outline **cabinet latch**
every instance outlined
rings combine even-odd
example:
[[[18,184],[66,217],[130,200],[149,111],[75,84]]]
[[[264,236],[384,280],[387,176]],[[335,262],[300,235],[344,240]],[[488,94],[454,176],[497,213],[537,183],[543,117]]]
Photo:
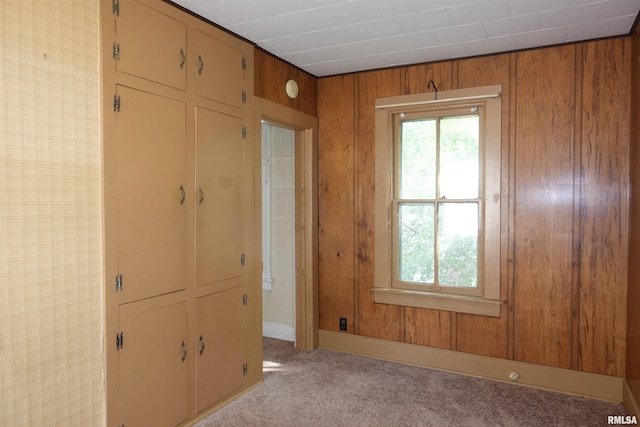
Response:
[[[119,60],[120,58],[120,48],[119,43],[115,42],[113,42],[112,47],[112,55],[113,59]]]
[[[245,90],[243,90],[242,93],[242,103],[245,104],[246,104],[247,100],[247,95]]]
[[[246,125],[245,127],[243,124],[242,131],[242,139],[246,139],[247,133]]]
[[[122,274],[117,274],[115,278],[115,291],[117,292],[121,292],[122,290]]]

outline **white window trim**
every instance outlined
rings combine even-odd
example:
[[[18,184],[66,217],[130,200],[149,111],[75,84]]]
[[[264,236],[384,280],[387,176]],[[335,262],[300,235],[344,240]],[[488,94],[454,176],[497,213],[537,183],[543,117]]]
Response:
[[[500,204],[501,200],[500,173],[486,173],[501,170],[501,85],[496,85],[422,94],[382,98],[376,100],[376,126],[375,163],[376,167],[375,236],[375,281],[373,289],[375,302],[499,317],[503,302],[500,298]],[[425,107],[440,103],[463,106],[470,103],[483,103],[486,110],[484,127],[485,131],[483,168],[484,182],[483,207],[484,255],[480,270],[483,286],[481,296],[470,296],[440,292],[412,290],[392,287],[392,243],[392,212],[394,164],[393,145],[393,116],[402,112],[419,111]]]

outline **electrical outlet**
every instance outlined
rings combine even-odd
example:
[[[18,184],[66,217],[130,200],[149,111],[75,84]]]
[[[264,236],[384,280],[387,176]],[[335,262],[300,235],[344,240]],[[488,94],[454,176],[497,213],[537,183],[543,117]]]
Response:
[[[341,317],[339,320],[339,327],[340,331],[347,331],[347,318]]]

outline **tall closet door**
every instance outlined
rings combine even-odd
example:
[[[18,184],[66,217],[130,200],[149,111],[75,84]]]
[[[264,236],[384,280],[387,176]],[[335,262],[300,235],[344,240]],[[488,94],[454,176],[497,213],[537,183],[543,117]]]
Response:
[[[186,24],[134,0],[119,0],[119,11],[116,16],[116,37],[114,49],[114,57],[117,71],[127,73],[182,90],[186,89]]]
[[[198,298],[196,307],[197,315],[197,341],[198,352],[195,356],[197,361],[197,389],[196,393],[197,405],[196,411],[204,409],[239,388],[245,384],[245,377],[243,371],[243,365],[245,361],[244,334],[244,326],[243,285],[234,288]]]
[[[121,106],[116,119],[118,219],[118,252],[119,272],[122,276],[122,291],[118,293],[120,303],[132,301],[185,289],[187,281],[186,217],[186,153],[186,107],[183,102],[134,89],[119,86],[117,90]]]
[[[187,302],[182,302],[172,305],[144,310],[137,310],[134,304],[121,308],[120,323],[122,334],[122,343],[120,351],[120,386],[121,418],[122,424],[128,427],[141,426],[175,426],[188,417],[188,398],[187,319]]]
[[[203,286],[242,276],[244,231],[243,226],[244,218],[243,206],[244,140],[242,136],[243,119],[207,109],[197,106],[196,114],[196,286]]]

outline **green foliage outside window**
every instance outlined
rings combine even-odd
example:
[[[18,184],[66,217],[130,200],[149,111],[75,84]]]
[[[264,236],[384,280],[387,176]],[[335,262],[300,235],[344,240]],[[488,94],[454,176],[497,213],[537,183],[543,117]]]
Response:
[[[478,282],[478,236],[479,186],[479,115],[466,115],[462,116],[428,118],[401,122],[400,161],[398,196],[398,235],[399,279],[405,282],[431,284],[443,286],[477,287]]]

